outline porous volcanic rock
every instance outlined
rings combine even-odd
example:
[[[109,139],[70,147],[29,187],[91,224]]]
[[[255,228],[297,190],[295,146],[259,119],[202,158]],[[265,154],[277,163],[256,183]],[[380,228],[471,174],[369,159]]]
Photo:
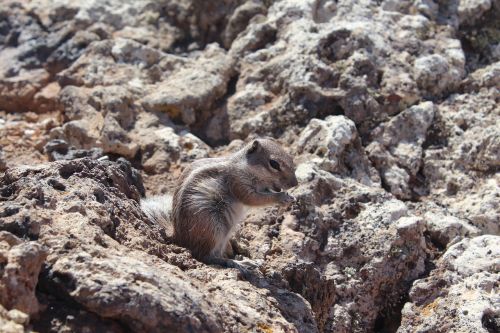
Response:
[[[422,157],[423,151],[422,146],[425,140],[427,131],[433,120],[435,111],[435,107],[432,102],[425,102],[403,111],[389,121],[380,125],[371,132],[372,139],[370,144],[366,148],[369,155],[370,159],[379,171],[383,182],[393,194],[399,198],[408,199],[412,197],[410,181],[415,178],[422,165]]]
[[[500,142],[500,92],[497,87],[488,87],[488,83],[483,81],[481,89],[475,90],[462,94],[456,94],[451,96],[437,107],[436,119],[429,129],[429,133],[424,144],[425,150],[421,172],[426,184],[426,189],[420,186],[416,188],[423,194],[429,193],[434,200],[449,207],[457,216],[468,220],[486,233],[499,234],[500,230],[500,208],[498,198],[499,194]]]
[[[326,171],[312,169],[310,181],[300,179],[300,186],[292,192],[297,197],[298,203],[291,211],[256,212],[248,217],[238,236],[243,240],[241,251],[263,261],[263,270],[267,276],[282,276],[286,279],[288,288],[300,294],[311,303],[320,331],[337,332],[372,331],[376,325],[391,325],[391,318],[395,317],[411,281],[425,273],[427,264],[433,255],[425,236],[426,224],[422,218],[414,216],[405,204],[379,188],[371,188],[352,180],[334,176]]]
[[[500,225],[500,47],[500,0],[303,0],[247,0],[225,1],[183,0],[31,1],[3,0],[0,11],[0,231],[3,238],[0,292],[0,330],[53,332],[82,331],[128,332],[132,331],[387,332],[423,330],[473,332],[498,330],[498,285],[493,282],[499,267],[479,263],[494,262]],[[250,211],[232,242],[237,255],[251,258],[260,266],[246,277],[234,270],[205,265],[193,259],[187,250],[172,244],[169,230],[150,222],[140,210],[138,201],[144,196],[172,191],[181,172],[193,159],[225,156],[256,136],[272,136],[295,156],[299,186],[291,191],[298,201],[289,208],[271,207]]]
[[[485,235],[471,239],[467,238],[449,248],[439,261],[435,270],[425,279],[415,281],[410,292],[410,302],[405,305],[402,312],[402,322],[398,332],[432,331],[441,332],[482,332],[486,333],[498,331],[500,327],[499,297],[500,265],[500,236]]]
[[[7,333],[26,333],[33,332],[29,327],[29,317],[27,314],[15,309],[8,311],[0,304],[0,331]]]
[[[0,289],[1,302],[30,312],[36,310],[36,300],[32,294],[37,281],[39,296],[48,305],[34,322],[34,326],[45,327],[54,317],[56,323],[62,314],[51,309],[50,305],[64,303],[98,315],[101,320],[89,315],[96,327],[107,327],[115,331],[125,327],[135,331],[185,331],[194,330],[202,332],[237,331],[260,328],[287,331],[300,324],[305,331],[317,331],[310,306],[300,295],[274,286],[273,280],[266,281],[256,276],[255,285],[239,280],[237,272],[214,268],[197,263],[186,251],[171,244],[165,230],[151,223],[141,211],[138,202],[143,190],[141,180],[126,161],[113,162],[79,159],[70,161],[60,161],[45,165],[8,169],[0,179],[2,202],[0,224],[4,230],[1,235],[13,247],[4,256],[8,263],[5,267],[5,282],[9,283],[15,279],[24,279],[28,290],[23,292],[8,284]],[[12,234],[32,240],[26,241],[18,239]],[[42,273],[38,273],[43,261]],[[66,317],[73,316],[67,310]],[[24,269],[14,266],[22,264]],[[22,274],[17,278],[14,273]]]
[[[345,116],[329,116],[323,120],[313,118],[300,134],[296,144],[297,152],[302,156],[296,160],[306,162],[298,165],[298,175],[302,178],[308,174],[312,164],[323,170],[333,173],[345,175],[355,179],[361,183],[370,186],[376,186],[380,184],[379,175],[370,164],[363,147],[354,123]]]
[[[38,302],[35,296],[35,289],[40,271],[46,255],[46,253],[41,245],[36,242],[25,242],[7,231],[0,231],[0,238],[1,251],[0,256],[1,263],[0,294],[0,303],[4,305],[7,309],[16,309],[28,314],[34,314],[38,312],[39,306]],[[4,208],[1,216],[15,215],[20,207],[13,205]]]

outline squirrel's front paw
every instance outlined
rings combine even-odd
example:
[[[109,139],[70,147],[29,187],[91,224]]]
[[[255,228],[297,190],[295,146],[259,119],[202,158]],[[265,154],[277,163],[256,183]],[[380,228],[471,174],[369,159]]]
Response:
[[[283,205],[288,205],[294,202],[295,202],[295,197],[292,196],[285,192],[281,192],[280,195],[279,199],[279,203]]]

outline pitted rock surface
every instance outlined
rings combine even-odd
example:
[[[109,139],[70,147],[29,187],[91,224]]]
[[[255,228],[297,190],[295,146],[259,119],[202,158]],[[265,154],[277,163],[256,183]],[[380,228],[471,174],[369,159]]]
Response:
[[[500,0],[382,0],[253,0],[219,1],[186,0],[32,1],[5,0],[0,7],[0,308],[0,332],[134,331],[225,332],[407,332],[420,331],[495,332],[499,330],[498,259],[500,176]],[[139,208],[140,197],[170,192],[183,169],[195,159],[227,155],[256,136],[273,136],[296,157],[298,186],[291,191],[298,201],[287,209],[276,207],[252,210],[245,218],[232,243],[237,254],[259,261],[261,267],[245,278],[234,270],[204,265],[171,241],[171,229],[151,223]]]

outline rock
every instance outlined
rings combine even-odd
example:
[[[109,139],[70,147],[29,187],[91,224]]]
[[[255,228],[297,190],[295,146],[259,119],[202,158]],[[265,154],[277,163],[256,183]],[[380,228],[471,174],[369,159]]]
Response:
[[[347,175],[357,180],[366,185],[376,185],[379,180],[375,172],[370,166],[367,158],[361,146],[361,143],[354,122],[343,116],[329,116],[324,120],[312,119],[309,124],[301,133],[297,142],[298,153],[308,153],[315,157],[304,157],[311,160],[318,165],[321,169],[334,173]]]
[[[386,184],[391,192],[399,198],[409,199],[412,196],[410,182],[411,178],[415,178],[422,165],[422,159],[423,151],[422,146],[426,138],[427,131],[433,121],[435,110],[435,105],[431,102],[425,102],[414,106],[392,118],[388,123],[383,123],[373,130],[371,143],[366,148],[369,157],[381,174],[382,181]]]
[[[496,196],[498,192],[498,175],[492,171],[498,168],[498,157],[496,143],[498,134],[498,118],[499,110],[496,101],[499,92],[494,88],[485,88],[476,91],[452,96],[436,108],[435,120],[429,130],[426,146],[422,172],[425,178],[426,190],[432,197],[443,205],[450,208],[457,217],[471,221],[473,225],[488,233],[498,234],[498,224],[499,214]]]
[[[261,1],[246,1],[241,6],[237,7],[228,21],[226,27],[224,31],[223,40],[224,46],[229,49],[232,43],[236,38],[238,34],[245,30],[248,25],[250,20],[255,16],[259,14],[266,14],[266,8]]]
[[[25,221],[25,228],[10,228],[18,235],[31,235],[47,249],[48,254],[43,271],[40,276],[40,293],[75,302],[85,311],[98,313],[100,317],[125,326],[132,330],[160,331],[164,329],[187,330],[194,327],[199,331],[240,331],[245,328],[267,327],[279,331],[287,331],[300,324],[306,331],[315,331],[310,306],[298,295],[285,289],[274,287],[272,280],[258,282],[266,289],[257,288],[248,282],[238,281],[235,272],[208,266],[202,267],[190,257],[187,252],[169,243],[160,226],[152,224],[141,211],[138,203],[142,183],[134,175],[129,165],[88,159],[61,161],[32,168],[10,168],[0,180],[1,194],[9,205],[19,207],[2,217],[2,228]],[[286,314],[281,314],[284,308],[274,300],[287,301]],[[60,314],[46,310],[40,316],[54,315]],[[34,233],[28,233],[27,228],[34,229],[34,223],[39,226]],[[260,306],[252,310],[248,304],[255,304],[258,300]]]
[[[29,320],[29,316],[27,314],[20,311],[16,309],[12,309],[14,310],[10,310],[7,315],[13,321],[18,324],[24,325],[28,324]]]
[[[24,71],[18,75],[13,77],[0,77],[0,109],[15,112],[33,110],[34,108],[33,100],[37,92],[41,90],[43,86],[47,84],[49,79],[49,74],[43,69],[33,69],[35,70]]]
[[[481,87],[492,87],[500,85],[500,61],[490,65],[479,69],[470,74],[464,81],[462,84],[469,92],[476,90],[476,91]]]
[[[139,145],[128,137],[127,132],[123,128],[118,121],[112,114],[108,113],[104,119],[103,126],[100,133],[101,135],[101,143],[104,153],[115,153],[130,159],[134,158],[139,148]]]
[[[3,151],[4,150],[0,150],[0,172],[2,172],[6,170],[7,168],[7,163],[5,159],[5,157]]]
[[[461,68],[453,69],[451,65],[446,58],[440,55],[434,55],[424,56],[415,60],[414,74],[421,89],[428,91],[433,95],[438,95],[444,92],[447,92],[457,87],[461,80],[464,72],[465,57],[462,51],[460,50],[458,56],[457,54],[459,66],[461,63]]]
[[[500,235],[500,227],[498,223],[500,220],[500,208],[498,198],[500,195],[500,191],[498,184],[500,180],[498,175],[495,176],[475,188],[475,191],[466,197],[461,197],[451,200],[450,207],[460,215],[467,219],[484,233]]]
[[[496,277],[486,265],[469,276],[456,278],[457,270],[440,262],[455,260],[445,255],[469,239],[499,234],[499,86],[498,0],[415,1],[245,0],[219,2],[192,0],[25,1],[3,0],[0,15],[0,229],[21,239],[18,247],[38,246],[48,254],[39,271],[25,287],[26,293],[0,299],[1,330],[53,332],[203,331],[350,332],[440,330],[438,322],[455,331],[498,330],[498,316],[486,287]],[[171,242],[170,229],[153,224],[139,209],[138,200],[145,195],[172,193],[177,179],[190,162],[202,157],[218,157],[234,151],[256,136],[272,136],[295,156],[299,186],[290,191],[298,199],[293,206],[252,209],[231,242],[236,255],[253,259],[260,267],[244,277],[235,270],[202,264]],[[40,311],[12,309],[10,302],[37,303]],[[490,254],[477,250],[472,262],[492,261]],[[472,307],[473,319],[460,308],[460,302]],[[28,276],[26,268],[16,276]]]
[[[0,258],[1,262],[0,277],[0,303],[8,309],[16,309],[22,311],[9,313],[9,317],[18,324],[23,324],[27,323],[27,319],[23,319],[26,315],[21,313],[36,314],[39,309],[39,305],[35,295],[35,288],[38,282],[38,276],[47,254],[41,245],[36,242],[25,242],[9,232],[4,231],[0,231],[0,244],[1,248]],[[13,206],[4,206],[0,214],[2,220],[18,213],[20,208]],[[6,228],[5,224],[2,229]]]
[[[28,324],[29,316],[26,314],[18,310],[14,310],[8,311],[0,304],[0,331],[7,333],[23,333],[34,332],[28,328]]]
[[[254,212],[248,217],[238,235],[245,245],[243,251],[248,251],[251,257],[264,260],[264,270],[267,276],[285,276],[291,289],[298,292],[311,303],[319,329],[330,332],[372,331],[376,322],[392,316],[392,309],[397,309],[400,303],[394,302],[400,295],[404,295],[411,281],[424,273],[428,257],[424,235],[426,227],[424,220],[411,215],[407,206],[402,202],[393,198],[382,190],[363,185],[349,177],[341,179],[331,173],[321,170],[313,163],[300,164],[297,176],[301,185],[291,193],[298,199],[292,211],[278,211],[271,209],[264,212]],[[390,325],[390,321],[385,319],[385,325]]]
[[[445,248],[452,245],[463,238],[476,236],[480,234],[480,230],[476,227],[472,226],[464,220],[458,218],[452,215],[445,215],[439,212],[427,212],[424,216],[427,226],[427,230],[434,241],[442,247]]]
[[[230,76],[228,60],[223,51],[215,47],[210,47],[201,54],[199,58],[189,62],[179,57],[167,55],[133,41],[118,39],[113,42],[106,41],[94,44],[70,68],[59,74],[60,81],[65,84],[84,84],[88,86],[104,85],[107,87],[85,88],[66,87],[61,94],[61,99],[64,106],[71,110],[71,118],[78,119],[78,127],[91,126],[87,131],[79,131],[83,134],[99,131],[88,138],[84,136],[75,143],[69,136],[64,139],[78,147],[88,148],[85,142],[99,140],[104,151],[114,153],[133,158],[140,148],[125,132],[134,127],[134,122],[144,110],[157,114],[164,112],[170,119],[169,126],[173,125],[171,121],[183,123],[190,126],[201,136],[211,142],[218,142],[224,139],[223,130],[225,122],[224,114],[209,121],[210,116],[208,112],[218,98],[224,94]],[[86,69],[89,65],[107,69],[93,72]],[[134,80],[125,83],[122,79],[134,75]],[[98,55],[102,62],[96,63],[94,58]],[[90,92],[92,99],[83,102]],[[87,115],[85,120],[79,120],[83,113]],[[184,86],[179,85],[181,81],[185,82]],[[108,111],[103,115],[101,109]],[[115,58],[119,61],[115,65]],[[78,102],[86,105],[74,104]],[[200,86],[194,87],[199,82]],[[205,93],[201,95],[203,88]]]
[[[0,110],[0,145],[2,146],[0,150],[0,169],[5,168],[10,166],[28,164],[28,165],[47,161],[41,151],[44,145],[49,139],[49,131],[60,123],[59,113],[40,114],[32,112],[14,113],[2,113]]]
[[[169,126],[153,131],[154,140],[154,144],[160,148],[154,150],[153,155],[149,157],[148,153],[142,156],[146,160],[143,164],[145,171],[149,172],[158,173],[168,169],[169,164],[175,161],[192,161],[199,158],[208,157],[208,152],[210,149],[205,143],[190,133],[182,133],[178,136]]]
[[[498,299],[497,292],[500,275],[498,269],[500,262],[500,240],[498,236],[486,235],[469,239],[465,239],[449,248],[439,261],[435,270],[426,278],[415,282],[410,292],[410,302],[406,303],[403,309],[401,326],[397,332],[412,332],[422,330],[441,330],[467,332],[492,332],[498,330]]]
[[[99,142],[98,147],[102,149],[104,153],[114,153],[131,159],[135,157],[139,147],[138,143],[133,141],[126,131],[133,127],[136,107],[126,89],[116,86],[111,86],[103,89],[81,89],[69,86],[62,91],[61,101],[68,109],[67,115],[70,121],[63,125],[61,129],[54,129],[52,137],[56,139],[63,139],[76,148],[90,149],[96,146],[96,141]],[[90,92],[90,96],[85,94]]]
[[[103,126],[103,119],[98,115],[94,118],[77,120],[66,122],[61,128],[54,128],[51,132],[51,138],[56,139],[65,139],[73,146],[86,149],[90,148],[91,146],[95,146],[95,143],[98,142],[100,132]]]
[[[458,13],[460,24],[473,24],[476,20],[480,19],[483,14],[491,8],[492,4],[492,0],[460,0],[458,7]]]
[[[37,110],[41,112],[48,112],[58,110],[61,108],[58,102],[58,98],[57,98],[61,88],[57,82],[52,82],[47,85],[37,93],[34,97],[34,102],[37,106]]]
[[[174,56],[169,57],[161,52],[131,40],[118,39],[112,40],[97,41],[89,45],[82,53],[82,55],[67,68],[57,74],[58,83],[62,86],[73,85],[91,87],[103,85],[104,86],[120,85],[133,91],[146,85],[158,81],[160,77],[157,71],[162,68],[157,63],[161,61],[173,63],[180,62]]]
[[[156,49],[145,47],[139,43],[134,42],[130,40],[119,38],[117,38],[111,50],[111,54],[116,62],[129,63],[145,68],[149,67],[157,63],[161,56],[161,52],[158,52]]]
[[[52,73],[56,74],[67,68],[83,54],[88,46],[93,42],[101,41],[101,37],[97,31],[93,32],[89,31],[76,31],[74,35],[68,40],[63,43],[54,50],[47,59],[48,68]],[[71,11],[71,8],[65,8],[65,10]]]
[[[84,310],[76,304],[70,304],[57,297],[40,292],[38,292],[40,303],[46,308],[42,315],[37,320],[33,320],[32,326],[34,331],[43,332],[50,330],[55,332],[76,331],[99,332],[115,332],[119,333],[124,332],[123,326],[111,319],[104,319],[96,314]]]
[[[16,112],[21,111],[32,111],[45,112],[49,107],[43,95],[50,95],[48,89],[43,88],[52,83],[52,70],[49,66],[45,67],[46,62],[51,53],[74,32],[75,27],[71,24],[53,29],[48,29],[37,19],[36,15],[30,14],[22,4],[8,0],[2,8],[3,23],[2,28],[2,34],[5,38],[0,51],[0,88],[2,97],[0,101],[0,109]]]
[[[410,15],[413,2],[390,2],[401,4],[401,8],[392,8],[386,0],[382,8],[356,5],[350,2],[331,5],[329,1],[296,3],[292,1],[281,1],[267,10],[267,19],[256,20],[233,42],[231,51],[244,56],[236,93],[228,101],[228,110],[233,138],[243,138],[252,133],[282,135],[282,128],[296,124],[303,126],[312,118],[323,118],[329,115],[342,113],[358,124],[363,136],[369,123],[384,121],[387,115],[393,115],[416,103],[423,97],[445,94],[457,88],[465,74],[465,57],[459,41],[446,33],[438,34],[432,21],[421,15]],[[426,2],[419,2],[422,11],[429,11],[436,16],[436,4],[430,5]],[[277,34],[264,34],[263,29],[283,31]],[[409,12],[406,16],[385,9]],[[323,9],[327,6],[329,14]],[[322,24],[317,26],[315,20]],[[254,50],[257,43],[260,47]]]
[[[46,154],[48,154],[50,161],[63,160],[70,160],[78,158],[87,157],[93,159],[97,159],[103,157],[103,153],[102,149],[98,148],[92,148],[88,150],[80,149],[76,149],[63,140],[54,139],[50,141],[44,146],[44,150]]]
[[[151,88],[152,92],[144,97],[141,103],[146,110],[165,112],[173,119],[177,119],[188,125],[193,125],[199,119],[203,117],[197,113],[207,112],[212,107],[214,102],[224,94],[231,75],[231,60],[224,53],[221,49],[213,44],[206,49],[204,54],[193,64],[191,68],[184,68],[175,73],[166,80]]]

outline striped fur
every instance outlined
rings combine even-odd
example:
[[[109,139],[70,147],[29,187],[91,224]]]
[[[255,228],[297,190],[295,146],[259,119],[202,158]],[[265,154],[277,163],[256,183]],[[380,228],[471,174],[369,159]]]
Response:
[[[224,258],[229,246],[229,241],[238,225],[245,216],[248,206],[261,206],[279,203],[285,204],[290,202],[291,197],[284,192],[271,192],[271,188],[287,189],[297,184],[293,160],[275,141],[267,139],[259,139],[229,157],[200,159],[194,162],[184,171],[179,180],[171,202],[171,210],[166,206],[169,201],[164,198],[153,198],[145,200],[141,205],[148,216],[164,225],[167,221],[172,221],[174,241],[180,245],[190,249],[194,257],[206,262],[231,265],[231,261]],[[282,170],[272,169],[269,164],[270,158],[280,163]]]

